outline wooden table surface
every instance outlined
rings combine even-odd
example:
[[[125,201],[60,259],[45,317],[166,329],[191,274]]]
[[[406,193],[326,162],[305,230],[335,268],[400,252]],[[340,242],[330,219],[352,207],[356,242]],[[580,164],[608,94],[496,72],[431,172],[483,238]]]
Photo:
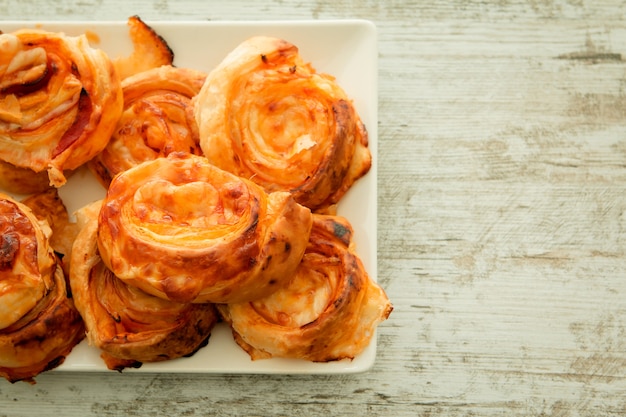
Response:
[[[626,4],[615,0],[401,1],[334,0],[205,2],[201,1],[124,1],[68,0],[61,2],[13,0],[0,2],[0,20],[123,20],[136,13],[146,20],[369,19],[378,27],[379,66],[378,235],[378,278],[396,308],[388,321],[379,326],[377,359],[372,371],[352,375],[306,376],[273,375],[95,374],[51,372],[39,377],[36,385],[0,383],[0,416],[242,416],[246,415],[359,416],[626,416],[626,90]]]

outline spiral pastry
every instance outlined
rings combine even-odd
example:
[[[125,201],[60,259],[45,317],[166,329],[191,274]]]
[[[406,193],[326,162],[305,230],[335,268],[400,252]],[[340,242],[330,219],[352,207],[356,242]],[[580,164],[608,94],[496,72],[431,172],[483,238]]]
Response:
[[[19,168],[26,168],[34,173],[47,171],[50,185],[60,187],[66,182],[64,171],[73,170],[87,162],[105,147],[121,113],[122,107],[122,94],[119,80],[107,55],[102,50],[91,48],[85,35],[71,37],[63,34],[34,29],[23,29],[12,33],[0,34],[0,160]]]
[[[141,72],[123,80],[122,85],[124,100],[124,110],[110,141],[106,148],[88,164],[101,183],[107,188],[113,176],[142,162],[165,156],[172,152],[189,152],[197,155],[201,154],[198,131],[191,106],[191,98],[198,93],[206,77],[206,73],[186,68],[180,68],[167,65]]]
[[[46,223],[38,221],[28,207],[6,195],[0,193],[0,375],[12,382],[23,380],[34,382],[34,377],[61,364],[72,349],[84,336],[84,326],[81,318],[72,301],[68,296],[65,278],[59,262],[49,245],[50,229]]]
[[[357,179],[369,172],[371,161],[367,132],[352,103],[332,76],[317,73],[310,64],[303,61],[296,46],[284,40],[270,37],[252,37],[238,46],[209,74],[202,89],[194,100],[195,116],[200,130],[201,148],[208,159],[221,168],[253,180],[269,191],[290,191],[299,203],[317,211],[336,204]]]
[[[180,302],[228,302],[250,300],[266,296],[289,280],[299,263],[306,247],[312,221],[310,210],[296,203],[289,193],[281,192],[267,194],[260,186],[215,167],[203,157],[190,154],[173,153],[166,157],[142,163],[116,176],[111,183],[99,216],[98,244],[103,261],[119,278],[156,296]]]
[[[217,305],[222,318],[231,325],[236,342],[255,360],[274,357],[295,358],[319,362],[324,362],[356,357],[368,345],[378,324],[389,317],[392,307],[383,289],[371,280],[352,248],[352,228],[345,218],[315,214],[309,243],[300,266],[290,284],[263,299],[251,302]]]
[[[137,288],[129,285],[116,277],[104,264],[99,255],[97,241],[99,201],[80,210],[78,216],[84,224],[74,244],[70,278],[70,284],[77,308],[84,319],[89,343],[101,350],[103,358],[108,368],[114,370],[121,370],[126,367],[137,367],[146,362],[157,362],[191,355],[205,345],[218,317],[215,308],[212,304],[200,304],[180,303],[162,299],[148,294]]]

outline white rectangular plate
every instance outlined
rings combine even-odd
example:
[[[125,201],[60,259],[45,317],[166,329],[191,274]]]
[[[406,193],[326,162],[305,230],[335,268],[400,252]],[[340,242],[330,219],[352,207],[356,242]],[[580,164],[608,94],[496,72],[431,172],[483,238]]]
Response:
[[[204,22],[146,22],[165,39],[175,54],[174,64],[179,67],[188,67],[208,72],[242,41],[251,36],[264,35],[280,37],[298,46],[301,54],[317,71],[333,75],[351,98],[369,132],[369,144],[374,159],[371,171],[355,185],[340,203],[339,213],[349,219],[354,228],[357,251],[372,279],[377,280],[377,75],[377,35],[375,26],[366,20],[337,20],[331,21]],[[213,331],[208,345],[191,357],[156,363],[146,363],[139,369],[128,369],[123,372],[231,373],[305,374],[352,373],[366,371],[373,365],[376,354],[376,336],[364,351],[352,361],[346,360],[327,363],[314,363],[302,360],[272,359],[253,361],[234,341],[228,327],[220,323]],[[0,22],[0,31],[7,32],[26,27],[33,27],[75,35],[88,32],[92,45],[106,51],[112,58],[128,55],[132,49],[126,22],[51,22]],[[104,190],[87,169],[72,176],[68,182],[59,192],[70,213],[88,203],[104,196]],[[108,371],[100,357],[100,352],[83,341],[71,353],[57,371]]]

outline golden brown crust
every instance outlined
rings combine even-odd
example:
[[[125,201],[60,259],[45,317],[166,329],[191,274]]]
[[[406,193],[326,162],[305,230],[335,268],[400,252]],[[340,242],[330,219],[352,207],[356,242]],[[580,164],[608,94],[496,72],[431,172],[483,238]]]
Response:
[[[206,73],[186,68],[179,68],[166,65],[138,73],[123,80],[122,87],[124,98],[124,110],[115,130],[106,148],[90,162],[89,166],[102,184],[107,188],[113,176],[142,162],[165,156],[173,152],[189,152],[197,155],[201,154],[198,131],[190,101],[199,91],[206,77]]]
[[[319,362],[324,362],[356,357],[369,344],[379,323],[388,318],[393,309],[384,291],[368,275],[352,247],[352,228],[345,218],[315,214],[309,243],[301,264],[290,284],[264,299],[246,303],[220,304],[218,310],[226,322],[230,323],[236,342],[254,359],[277,357],[304,359]]]
[[[217,321],[217,316],[214,306],[210,304],[186,304],[174,302],[155,297],[125,283],[116,277],[104,264],[99,255],[97,244],[97,215],[100,202],[84,208],[80,215],[87,217],[81,221],[84,225],[75,242],[72,260],[70,282],[76,305],[84,319],[89,343],[102,351],[102,357],[109,369],[120,370],[126,367],[136,367],[145,362],[154,362],[172,359],[192,354],[206,343],[212,329]]]
[[[39,193],[33,194],[20,202],[29,207],[37,218],[46,222],[50,227],[52,232],[49,242],[53,250],[61,257],[61,261],[65,275],[69,278],[69,264],[72,250],[72,246],[78,232],[78,227],[76,223],[70,221],[68,212],[63,202],[58,193],[57,189],[53,187]]]
[[[101,50],[91,48],[85,35],[74,37],[59,33],[33,29],[22,29],[14,32],[0,35],[0,120],[0,159],[12,165],[38,172],[47,171],[50,185],[60,187],[67,181],[63,171],[75,169],[89,160],[104,148],[121,113],[122,99],[120,82],[107,55]]]
[[[369,171],[371,163],[367,132],[352,103],[332,76],[316,72],[309,63],[303,61],[296,46],[282,39],[258,36],[249,39],[239,45],[213,70],[209,73],[204,86],[194,100],[195,114],[200,131],[202,150],[209,160],[221,168],[257,182],[269,191],[283,190],[291,192],[298,202],[316,211],[337,203],[354,182]]]
[[[0,160],[0,189],[11,193],[24,195],[42,192],[50,188],[49,179],[46,171],[34,172],[32,169],[17,167],[4,161]]]
[[[143,163],[120,174],[112,181],[100,213],[98,240],[100,252],[104,262],[121,279],[159,297],[184,302],[229,302],[257,299],[270,293],[287,281],[299,263],[305,248],[311,225],[311,211],[296,203],[288,192],[279,192],[268,194],[258,185],[219,169],[202,157],[189,154],[172,153],[167,157]]]
[[[116,71],[122,80],[128,77],[141,72],[164,65],[173,65],[174,53],[165,40],[152,28],[148,25],[138,16],[131,16],[127,22],[129,29],[129,35],[133,45],[133,52],[128,56],[115,58],[113,61]]]
[[[84,328],[82,320],[72,301],[68,296],[65,278],[61,267],[48,242],[51,233],[47,223],[38,220],[32,213],[29,208],[6,195],[0,195],[0,375],[12,382],[23,380],[34,382],[34,377],[61,364],[74,346],[84,337]]]
[[[22,200],[23,204],[29,207],[38,219],[46,221],[51,228],[52,232],[50,239],[50,244],[54,251],[63,256],[69,256],[71,253],[73,242],[78,232],[76,224],[70,221],[68,212],[56,188],[52,188],[40,193],[34,194]]]

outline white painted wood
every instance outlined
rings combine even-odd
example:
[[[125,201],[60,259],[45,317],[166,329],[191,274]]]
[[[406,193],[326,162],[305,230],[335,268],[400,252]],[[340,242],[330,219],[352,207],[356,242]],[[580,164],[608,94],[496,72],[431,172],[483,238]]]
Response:
[[[379,279],[396,307],[391,317],[378,330],[378,358],[373,370],[365,374],[330,376],[158,375],[48,373],[39,377],[37,385],[0,383],[0,416],[187,416],[191,415],[424,416],[626,416],[626,64],[626,6],[615,1],[516,0],[495,2],[452,0],[444,2],[308,1],[229,2],[179,1],[66,1],[62,3],[23,0],[0,3],[0,16],[5,20],[122,20],[134,13],[147,20],[200,20],[365,18],[375,22],[379,31]]]

